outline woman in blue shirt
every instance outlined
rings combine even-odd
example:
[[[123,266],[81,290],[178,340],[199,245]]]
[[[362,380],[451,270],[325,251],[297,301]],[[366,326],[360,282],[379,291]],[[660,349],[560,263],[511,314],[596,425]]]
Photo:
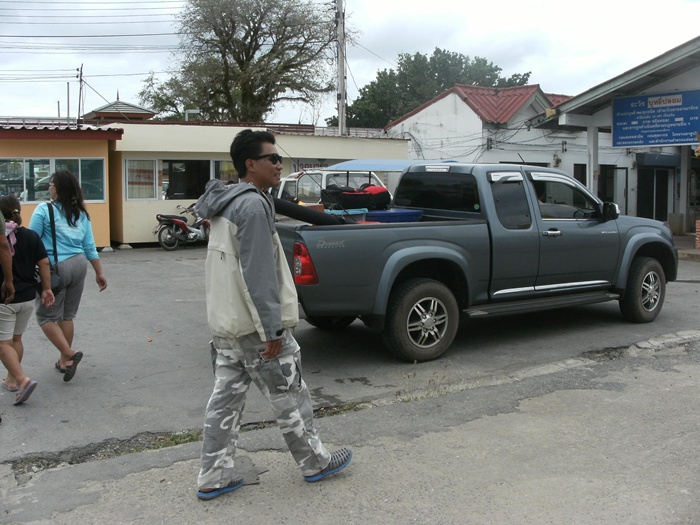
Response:
[[[55,297],[55,303],[49,308],[36,301],[36,320],[51,343],[62,353],[54,368],[64,374],[64,381],[70,381],[75,375],[78,364],[83,356],[82,352],[73,350],[74,325],[73,320],[76,316],[82,295],[88,262],[92,265],[100,292],[107,288],[107,281],[103,274],[95,244],[89,215],[85,207],[82,192],[77,178],[68,170],[58,170],[50,177],[49,190],[52,203],[39,203],[32,216],[29,228],[38,233],[44,243],[50,262],[54,263],[54,253],[51,226],[48,206],[53,205],[56,236],[56,246],[58,265],[58,271],[65,286]]]

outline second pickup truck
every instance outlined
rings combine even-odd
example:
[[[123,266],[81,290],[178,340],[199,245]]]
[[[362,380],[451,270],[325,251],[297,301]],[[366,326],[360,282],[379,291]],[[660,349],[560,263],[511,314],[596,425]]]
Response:
[[[619,215],[617,204],[602,202],[568,174],[555,169],[516,165],[491,165],[426,162],[408,167],[401,175],[394,196],[394,210],[411,210],[422,217],[417,222],[373,223],[326,225],[278,222],[278,229],[295,281],[303,313],[309,323],[323,329],[341,329],[358,318],[381,333],[386,348],[398,358],[412,362],[436,359],[451,346],[462,316],[469,318],[537,311],[618,299],[623,318],[641,323],[654,321],[663,306],[667,281],[676,280],[678,258],[669,227],[660,221]]]

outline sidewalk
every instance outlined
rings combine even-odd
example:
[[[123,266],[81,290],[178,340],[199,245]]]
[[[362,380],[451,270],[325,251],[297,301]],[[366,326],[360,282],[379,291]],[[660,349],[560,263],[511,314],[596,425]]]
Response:
[[[700,249],[696,248],[696,234],[687,234],[680,236],[674,236],[674,243],[678,249],[679,260],[687,260],[695,262],[700,262]]]

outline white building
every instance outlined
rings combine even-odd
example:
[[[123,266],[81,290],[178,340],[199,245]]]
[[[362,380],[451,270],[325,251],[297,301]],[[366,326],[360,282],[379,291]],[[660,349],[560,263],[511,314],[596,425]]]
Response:
[[[575,97],[545,93],[538,85],[503,88],[488,88],[458,84],[388,125],[385,130],[389,137],[410,139],[409,157],[415,159],[452,159],[466,162],[527,164],[562,168],[585,184],[603,200],[618,202],[623,213],[669,221],[678,230],[693,231],[696,218],[700,218],[700,187],[696,174],[700,168],[700,159],[695,159],[688,145],[698,141],[690,130],[686,128],[675,143],[656,146],[646,144],[622,147],[613,146],[613,104],[622,97],[685,93],[690,105],[684,117],[686,121],[695,118],[700,133],[700,109],[692,103],[700,93],[694,90],[700,86],[700,37]]]

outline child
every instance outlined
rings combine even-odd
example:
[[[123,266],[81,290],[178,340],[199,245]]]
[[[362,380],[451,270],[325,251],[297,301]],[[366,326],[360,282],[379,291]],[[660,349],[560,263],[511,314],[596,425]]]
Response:
[[[49,261],[46,250],[38,234],[22,226],[22,220],[20,214],[20,202],[15,195],[0,196],[0,212],[5,217],[7,235],[13,252],[12,263],[15,292],[14,299],[8,304],[0,304],[0,359],[9,373],[2,383],[4,389],[15,394],[15,406],[24,403],[30,396],[37,384],[26,375],[21,366],[23,351],[22,335],[25,330],[34,308],[34,302],[37,292],[37,284],[34,270],[38,266],[42,284],[41,302],[47,306],[53,305],[54,299],[50,283]],[[4,278],[0,272],[0,283]]]

